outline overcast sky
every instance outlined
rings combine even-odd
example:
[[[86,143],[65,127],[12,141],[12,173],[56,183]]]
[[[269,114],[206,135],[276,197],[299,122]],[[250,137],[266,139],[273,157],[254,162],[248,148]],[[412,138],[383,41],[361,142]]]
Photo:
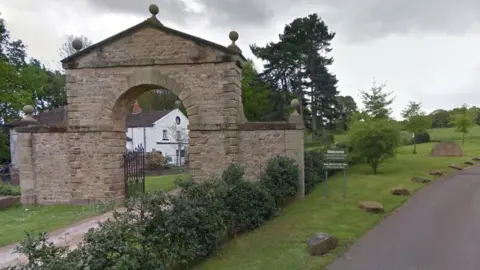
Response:
[[[464,104],[480,106],[480,0],[298,0],[294,1],[280,0],[80,0],[73,1],[60,0],[0,0],[0,11],[13,38],[24,40],[29,56],[37,58],[51,67],[57,67],[60,59],[58,51],[67,34],[84,35],[97,42],[138,23],[150,16],[148,9],[149,4],[154,3],[160,7],[159,19],[167,26],[225,45],[229,45],[228,32],[235,29],[241,35],[238,44],[246,57],[253,57],[247,45],[254,43],[262,45],[269,41],[276,41],[285,24],[300,16],[306,16],[311,13],[318,13],[336,35],[332,54],[335,60],[332,70],[339,79],[339,89],[342,95],[351,95],[359,102],[359,89],[369,89],[374,79],[379,83],[387,82],[387,90],[395,92],[394,116],[398,117],[401,110],[410,100],[422,102],[427,113],[439,108],[449,109]]]

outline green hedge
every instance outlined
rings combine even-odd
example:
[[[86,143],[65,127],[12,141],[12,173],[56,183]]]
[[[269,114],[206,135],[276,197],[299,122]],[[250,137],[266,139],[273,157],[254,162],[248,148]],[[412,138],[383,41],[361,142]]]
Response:
[[[250,183],[243,178],[243,168],[233,164],[223,173],[221,178],[194,185],[191,181],[179,184],[182,189],[179,195],[175,196],[159,193],[149,193],[127,203],[127,212],[115,213],[114,218],[100,225],[99,229],[89,231],[85,236],[84,242],[73,251],[63,248],[58,248],[47,242],[45,234],[35,235],[29,234],[16,250],[29,258],[28,264],[24,266],[5,268],[3,269],[56,269],[61,270],[94,269],[185,269],[213,254],[226,236],[234,236],[239,233],[257,228],[272,217],[274,211],[296,196],[298,184],[298,168],[292,159],[284,157],[275,157],[269,161],[259,181]]]

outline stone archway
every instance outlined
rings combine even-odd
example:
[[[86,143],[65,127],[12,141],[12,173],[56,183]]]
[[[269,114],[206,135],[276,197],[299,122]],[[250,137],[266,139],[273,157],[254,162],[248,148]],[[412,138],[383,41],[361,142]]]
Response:
[[[159,87],[167,89],[177,95],[187,109],[189,121],[189,165],[194,181],[215,177],[232,162],[244,164],[248,178],[256,178],[267,160],[274,155],[287,155],[296,159],[301,169],[301,176],[303,180],[303,124],[298,114],[293,113],[289,122],[263,123],[248,123],[244,117],[241,93],[241,66],[245,60],[235,42],[239,36],[234,32],[230,33],[231,45],[225,47],[164,26],[153,14],[150,18],[131,28],[78,52],[62,61],[67,77],[68,120],[66,126],[56,127],[37,125],[18,129],[18,145],[21,152],[20,173],[23,203],[89,203],[110,198],[123,199],[124,183],[122,163],[125,146],[125,113],[131,101],[143,92]],[[74,40],[74,47],[81,50],[81,44]],[[50,156],[49,160],[41,159]]]

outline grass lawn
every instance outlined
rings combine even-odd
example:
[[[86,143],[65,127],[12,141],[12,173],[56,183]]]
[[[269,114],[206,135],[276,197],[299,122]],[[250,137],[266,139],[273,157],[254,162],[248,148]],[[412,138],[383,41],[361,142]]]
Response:
[[[461,164],[472,157],[480,154],[480,136],[480,127],[475,127],[466,139],[463,149],[466,156],[462,158],[432,158],[427,156],[434,143],[418,145],[416,155],[412,154],[412,146],[398,148],[397,157],[381,165],[377,175],[371,175],[371,169],[364,165],[354,166],[347,171],[347,199],[343,200],[343,175],[339,174],[330,178],[328,182],[329,198],[324,197],[324,184],[320,184],[302,201],[295,202],[284,209],[282,215],[268,222],[260,228],[237,238],[230,242],[212,258],[197,267],[197,269],[249,270],[258,269],[286,270],[297,269],[322,269],[330,263],[348,247],[383,218],[385,214],[371,214],[365,213],[358,209],[358,201],[371,200],[381,202],[384,206],[387,214],[404,203],[409,197],[398,197],[390,194],[390,188],[398,186],[404,186],[414,192],[425,185],[410,182],[411,176],[423,176],[428,177],[429,170],[441,170],[445,172],[452,171],[446,167],[455,162]],[[307,254],[305,240],[316,232],[327,232],[336,236],[341,240],[338,248],[328,255],[320,257],[312,257]],[[431,131],[432,138],[438,140],[461,139],[461,134],[449,129]]]
[[[101,214],[94,205],[86,206],[60,205],[48,206],[22,206],[18,205],[4,210],[0,210],[0,247],[20,241],[24,238],[24,232],[32,230],[36,232],[50,232],[64,227],[90,217]],[[174,181],[179,178],[185,179],[190,175],[186,174],[176,174],[178,175],[155,176],[146,178],[146,191],[162,190],[167,192],[175,188]]]
[[[162,191],[167,192],[172,190],[176,188],[175,183],[174,183],[176,179],[180,179],[184,180],[188,178],[190,176],[187,172],[182,174],[167,175],[161,176],[152,176],[146,177],[145,188],[147,193],[148,192],[162,190]]]
[[[23,240],[25,231],[30,231],[32,230],[36,232],[53,231],[68,225],[98,214],[96,207],[92,205],[88,206],[57,205],[51,206],[22,206],[18,205],[4,210],[0,210],[0,247]]]

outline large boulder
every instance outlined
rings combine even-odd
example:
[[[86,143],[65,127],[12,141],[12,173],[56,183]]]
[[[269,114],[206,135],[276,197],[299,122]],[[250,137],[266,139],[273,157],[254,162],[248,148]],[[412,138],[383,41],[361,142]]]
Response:
[[[317,256],[322,255],[337,247],[338,243],[338,239],[336,237],[332,236],[327,233],[317,233],[306,240],[308,247],[309,254],[313,256]]]
[[[460,157],[464,155],[462,150],[458,144],[452,141],[450,142],[444,142],[436,144],[432,149],[430,155],[433,157]]]
[[[384,212],[384,208],[382,204],[378,202],[372,201],[361,201],[363,202],[359,202],[359,208],[365,211],[365,212],[374,213],[382,213]]]

